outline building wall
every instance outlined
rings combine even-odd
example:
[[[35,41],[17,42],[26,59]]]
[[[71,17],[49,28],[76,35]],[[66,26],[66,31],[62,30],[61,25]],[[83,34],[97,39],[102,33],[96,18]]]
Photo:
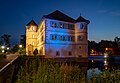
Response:
[[[26,51],[28,55],[29,48],[31,50],[32,50],[32,53],[37,47],[39,55],[44,55],[46,57],[86,57],[88,56],[87,39],[87,23],[83,22],[73,23],[61,21],[55,20],[47,19],[43,18],[38,27],[37,26],[35,31],[31,28],[34,26],[26,27]],[[32,49],[28,47],[30,46],[28,45],[32,45],[33,48]],[[31,43],[34,42],[34,45]],[[34,34],[34,39],[33,37]]]
[[[88,55],[88,44],[87,31],[87,25],[89,25],[85,22],[79,22],[75,24],[75,33],[76,39],[75,37],[77,47],[76,51],[77,49],[77,55],[81,56],[82,57],[87,57]]]
[[[60,44],[45,44],[46,57],[78,57],[75,52],[76,50],[75,51],[76,46],[74,45],[64,44],[66,45]]]
[[[37,43],[36,42],[37,36],[36,32],[37,30],[37,26],[27,26],[26,29],[26,54],[30,54],[29,55],[33,54],[33,52],[37,47]]]
[[[67,22],[60,21],[48,19],[46,21],[46,45],[45,44],[46,56],[49,57],[51,56],[56,57],[80,57],[78,56],[86,57],[87,55],[87,39],[86,35],[87,35],[85,30],[83,31],[84,30],[80,30],[79,31],[78,26],[75,25],[75,24]],[[64,27],[60,28],[59,25],[58,27],[59,23],[68,24],[73,24],[74,26],[73,28],[75,29],[69,29],[67,28],[66,30],[66,27],[62,28]],[[60,36],[65,36],[65,37],[69,36],[74,37],[72,41],[64,40],[60,40]],[[80,36],[84,37],[82,41],[77,41],[77,37]],[[57,24],[56,27],[52,27],[51,24],[51,22],[55,22]],[[52,35],[56,38],[52,40],[51,35]],[[57,55],[57,52],[59,52],[59,55]]]
[[[45,44],[44,46],[45,42],[45,20],[42,20],[38,27],[37,34],[37,45],[38,53],[41,55],[45,55]]]

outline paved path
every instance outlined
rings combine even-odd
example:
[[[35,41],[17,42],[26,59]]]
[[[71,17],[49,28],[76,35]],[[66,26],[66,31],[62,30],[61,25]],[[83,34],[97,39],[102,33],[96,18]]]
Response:
[[[7,55],[6,59],[1,59],[0,62],[0,70],[8,63],[13,60],[17,57],[15,54],[11,54]]]

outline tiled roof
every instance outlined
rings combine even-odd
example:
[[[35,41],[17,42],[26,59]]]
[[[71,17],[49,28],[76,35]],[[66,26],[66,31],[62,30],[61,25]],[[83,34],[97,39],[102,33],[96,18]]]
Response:
[[[33,25],[38,26],[33,19],[26,25],[29,26]]]
[[[91,23],[89,22],[91,21],[87,20],[81,16],[75,21],[78,22],[86,22]]]
[[[51,19],[58,20],[62,21],[75,23],[75,20],[72,18],[57,10],[47,15],[44,15],[43,17]]]

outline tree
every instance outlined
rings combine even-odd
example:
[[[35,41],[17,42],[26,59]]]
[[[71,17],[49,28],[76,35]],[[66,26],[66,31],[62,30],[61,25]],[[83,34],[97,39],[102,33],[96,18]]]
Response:
[[[0,47],[2,44],[2,39],[0,37]]]
[[[120,39],[117,35],[114,39],[114,51],[116,55],[119,55],[120,53]]]
[[[12,49],[11,49],[13,53],[18,52],[19,48],[19,45],[15,44],[17,45],[14,45]]]
[[[5,34],[4,35],[0,37],[3,39],[5,46],[10,47],[10,39],[11,35]]]
[[[24,49],[26,46],[26,35],[21,35],[20,44],[24,45],[23,46]]]
[[[114,39],[115,42],[120,43],[120,39],[117,35]]]

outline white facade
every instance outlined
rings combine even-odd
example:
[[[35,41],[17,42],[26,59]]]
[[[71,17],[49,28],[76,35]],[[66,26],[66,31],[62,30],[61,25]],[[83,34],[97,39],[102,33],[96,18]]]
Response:
[[[37,47],[38,53],[39,55],[43,55],[43,56],[51,58],[54,57],[86,57],[88,56],[87,37],[87,30],[88,22],[74,22],[76,23],[69,22],[53,19],[46,18],[42,18],[42,20],[39,25],[40,26],[34,26],[35,30],[32,29],[30,29],[34,27],[32,25],[28,25],[26,31],[26,54],[30,56]],[[33,44],[34,41],[34,46]]]

